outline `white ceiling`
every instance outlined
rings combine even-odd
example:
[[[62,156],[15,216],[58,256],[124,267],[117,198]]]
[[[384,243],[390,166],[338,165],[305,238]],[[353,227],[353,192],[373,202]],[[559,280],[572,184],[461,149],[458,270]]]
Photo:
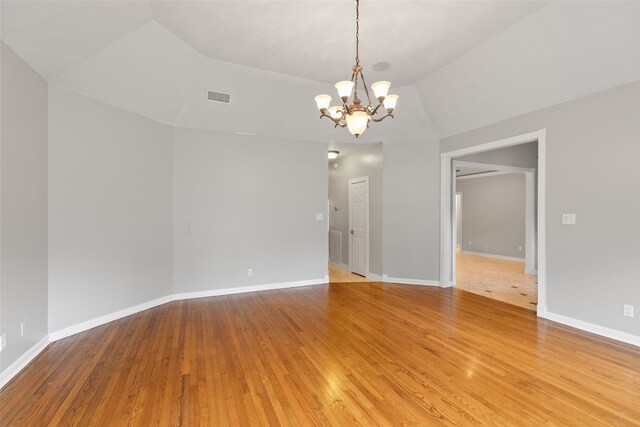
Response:
[[[206,57],[304,78],[332,83],[349,78],[355,50],[355,1],[243,1],[164,1],[68,1],[2,1],[3,21],[2,38],[36,68],[47,80],[60,75],[152,19]],[[361,5],[361,58],[370,82],[383,78],[401,86],[413,83],[545,5],[545,1],[396,1],[364,0]],[[391,62],[391,69],[377,73],[370,66],[381,60]]]
[[[353,0],[267,1],[119,1],[1,0],[1,39],[50,83],[168,124],[201,129],[250,133],[281,138],[320,141],[353,141],[346,129],[333,129],[329,121],[320,120],[312,98],[319,93],[335,93],[332,82],[348,78],[353,59]],[[361,56],[369,83],[382,78],[393,81],[392,91],[400,95],[395,119],[373,125],[358,142],[424,141],[451,135],[640,79],[640,2],[590,1],[553,2],[523,1],[437,1],[363,0],[361,7]],[[216,105],[204,100],[205,89],[231,92],[232,104]],[[373,72],[371,64],[383,60],[391,62],[389,71]]]
[[[159,23],[205,56],[230,62],[329,83],[348,79],[355,52],[355,1],[212,1],[204,2],[152,1],[151,6],[153,18]],[[361,58],[370,82],[383,78],[397,85],[413,84],[420,78],[449,62],[547,3],[542,1],[379,1],[363,0],[360,7]],[[376,72],[370,68],[374,63],[385,60],[391,63],[391,68],[383,72]]]

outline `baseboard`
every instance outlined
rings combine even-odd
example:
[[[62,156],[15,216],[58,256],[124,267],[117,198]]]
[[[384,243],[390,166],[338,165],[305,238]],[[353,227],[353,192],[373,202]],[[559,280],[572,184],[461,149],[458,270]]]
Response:
[[[0,373],[0,389],[3,387],[25,367],[45,349],[50,342],[48,334],[46,335],[28,350],[24,353],[15,361]]]
[[[494,254],[484,253],[465,250],[464,249],[464,254],[469,254],[499,259],[514,261],[525,262],[525,258],[512,257]]]
[[[172,301],[171,295],[143,303],[108,314],[71,326],[52,332],[50,332],[49,337],[50,341],[53,342],[67,337],[119,319],[166,303]]]
[[[171,295],[173,300],[181,300],[208,297],[230,295],[242,293],[255,292],[308,286],[315,285],[326,284],[324,276],[322,279],[315,279],[300,281],[287,282],[249,286],[244,286],[233,288],[218,289],[212,290],[191,292],[175,294]]]
[[[640,346],[640,336],[633,335],[628,333],[612,329],[576,319],[570,317],[547,311],[543,317],[549,320],[569,326],[588,332],[605,337],[637,346]]]
[[[434,286],[440,286],[439,281],[426,280],[416,279],[412,279],[400,278],[390,277],[387,275],[383,274],[382,281],[386,283],[405,284],[411,285]]]
[[[374,273],[369,272],[366,276],[367,279],[373,281],[378,281],[378,282],[382,281],[382,276]]]

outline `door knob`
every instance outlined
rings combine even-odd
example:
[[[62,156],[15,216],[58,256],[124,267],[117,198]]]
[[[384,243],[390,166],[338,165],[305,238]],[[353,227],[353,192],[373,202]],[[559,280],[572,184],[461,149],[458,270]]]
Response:
[[[354,232],[353,229],[352,231],[351,229],[350,234],[352,234],[353,236]]]

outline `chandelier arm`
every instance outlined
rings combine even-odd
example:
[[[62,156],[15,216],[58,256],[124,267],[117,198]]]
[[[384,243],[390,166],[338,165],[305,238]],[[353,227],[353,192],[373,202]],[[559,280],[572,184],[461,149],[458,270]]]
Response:
[[[333,121],[337,126],[344,117],[344,113],[340,118],[336,119],[334,118],[330,115],[323,112],[320,116],[321,120],[324,116],[325,117],[332,121]],[[342,127],[344,127],[343,125]]]
[[[360,73],[360,74],[363,86],[367,97],[368,105],[369,106],[371,106],[371,101],[367,86],[364,76],[361,70]]]
[[[389,117],[394,118],[394,115],[391,113],[389,113],[385,115],[378,119],[371,117],[371,120],[375,122],[380,122],[384,120],[385,118]]]
[[[383,105],[382,103],[379,103],[372,111],[370,115],[373,116],[374,116]]]

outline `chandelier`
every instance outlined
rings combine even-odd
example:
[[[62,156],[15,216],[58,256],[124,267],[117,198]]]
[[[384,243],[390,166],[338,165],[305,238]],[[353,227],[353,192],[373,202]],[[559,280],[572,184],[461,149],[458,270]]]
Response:
[[[379,122],[388,117],[394,118],[393,113],[399,95],[388,94],[391,83],[387,81],[380,81],[373,83],[371,87],[378,102],[377,106],[372,106],[368,88],[366,84],[359,57],[359,0],[356,0],[356,49],[355,64],[352,68],[351,80],[338,82],[335,86],[342,101],[342,105],[330,106],[332,96],[323,94],[314,97],[321,114],[320,118],[326,117],[335,123],[334,127],[346,127],[357,139],[368,127],[370,121]],[[367,105],[362,105],[362,101],[358,96],[358,88],[360,81],[366,95]],[[381,107],[384,107],[384,113],[377,115]],[[349,100],[353,91],[353,101]]]

